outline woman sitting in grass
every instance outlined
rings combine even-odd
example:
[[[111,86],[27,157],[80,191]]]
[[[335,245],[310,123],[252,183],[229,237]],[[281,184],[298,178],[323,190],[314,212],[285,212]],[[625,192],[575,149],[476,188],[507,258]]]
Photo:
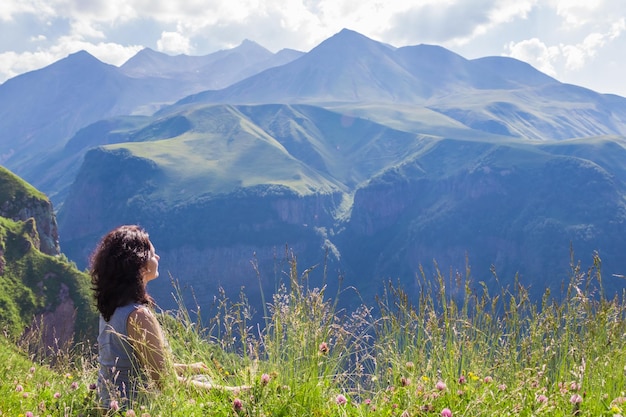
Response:
[[[146,291],[146,284],[159,276],[158,267],[159,258],[145,230],[135,225],[125,225],[114,229],[102,238],[91,258],[90,271],[96,304],[100,314],[98,345],[100,369],[98,375],[97,389],[102,406],[108,408],[113,404],[123,405],[133,401],[139,392],[149,389],[151,382],[161,389],[167,380],[176,376],[178,381],[187,382],[183,375],[204,373],[208,368],[204,363],[184,364],[173,363],[160,326],[152,310],[155,302]],[[190,380],[194,386],[210,389],[238,390],[244,387],[217,386],[210,383]]]

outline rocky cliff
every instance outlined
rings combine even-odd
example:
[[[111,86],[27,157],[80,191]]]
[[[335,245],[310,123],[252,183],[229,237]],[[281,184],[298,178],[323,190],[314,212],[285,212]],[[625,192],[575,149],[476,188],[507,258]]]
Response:
[[[26,221],[30,219],[34,222],[38,236],[37,240],[38,244],[37,249],[46,254],[53,256],[60,254],[59,238],[56,219],[51,202],[46,196],[39,192],[15,175],[3,167],[0,167],[0,216],[16,221]]]
[[[53,354],[70,346],[75,342],[95,337],[96,316],[91,300],[88,276],[80,271],[61,254],[58,241],[56,219],[49,201],[45,196],[3,167],[0,172],[0,307],[0,326],[12,336],[17,337],[35,353],[44,354]]]

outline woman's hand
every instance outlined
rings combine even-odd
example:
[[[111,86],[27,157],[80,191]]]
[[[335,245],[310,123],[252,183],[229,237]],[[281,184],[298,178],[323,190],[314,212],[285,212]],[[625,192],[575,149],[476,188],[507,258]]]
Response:
[[[209,369],[207,365],[202,362],[197,362],[190,364],[178,364],[178,363],[174,365],[176,370],[178,374],[199,374],[206,373]]]
[[[206,372],[208,370],[208,366],[202,362],[197,362],[195,363],[189,364],[188,363],[187,368],[190,372],[198,374]]]

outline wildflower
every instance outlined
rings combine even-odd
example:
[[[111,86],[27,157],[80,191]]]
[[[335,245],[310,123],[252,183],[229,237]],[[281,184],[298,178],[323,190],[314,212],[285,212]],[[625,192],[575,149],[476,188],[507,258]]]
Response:
[[[342,406],[346,404],[347,402],[347,400],[345,396],[341,394],[339,394],[338,396],[337,394],[336,400],[335,400],[338,405]]]
[[[611,405],[615,405],[619,404],[620,405],[626,403],[626,397],[622,396],[618,397],[616,397],[611,403]]]
[[[324,355],[328,354],[329,350],[328,344],[326,342],[322,342],[319,346],[319,352]]]
[[[494,379],[490,376],[486,376],[484,379],[484,383],[491,383],[493,380]]]
[[[233,409],[238,412],[238,411],[242,410],[243,406],[243,403],[241,399],[237,398],[236,397],[233,401]]]
[[[33,374],[35,371],[36,370],[34,366],[32,367],[30,367],[29,372],[31,374]]]
[[[421,381],[428,382],[429,382],[430,378],[429,377],[424,375],[421,379],[423,380]]]
[[[507,385],[505,384],[500,384],[499,383],[498,388],[501,391],[505,391],[507,389]]]
[[[579,404],[582,402],[583,398],[579,394],[575,394],[571,396],[570,401],[573,404]]]
[[[473,372],[469,372],[468,375],[470,379],[470,380],[475,381],[479,380],[480,379],[478,375],[474,374]]]
[[[55,399],[59,399],[61,396],[62,395],[58,392],[55,392],[53,396]]]
[[[444,408],[441,412],[441,416],[444,417],[452,417],[452,413],[450,409],[448,408]]]
[[[269,374],[265,373],[261,375],[261,384],[263,385],[267,385],[269,383],[270,379],[270,378]]]
[[[458,384],[462,384],[466,383],[466,379],[464,375],[461,375],[458,382],[460,383]]]
[[[571,382],[570,386],[570,390],[574,391],[578,391],[580,388],[580,384],[579,384],[576,382]]]
[[[406,361],[406,367],[409,371],[410,370],[414,369],[414,363],[412,361],[408,361],[407,363]]]
[[[403,377],[401,379],[401,384],[404,388],[405,387],[411,384],[411,380],[409,378]]]
[[[136,412],[135,414],[134,410],[130,409],[126,411],[125,416],[126,417],[136,417]]]
[[[546,395],[542,394],[540,395],[538,395],[536,399],[539,403],[546,403],[548,401],[548,397]]]
[[[114,400],[111,400],[110,403],[109,408],[114,411],[118,411],[120,409],[120,405],[119,405],[118,401]]]
[[[89,390],[96,390],[97,386],[96,383],[90,383],[89,386]]]
[[[33,413],[31,411],[27,411],[25,414],[25,417],[34,417]]]
[[[371,403],[371,399],[367,399],[363,402],[367,405],[370,405]]]
[[[28,398],[29,396],[30,395],[26,392],[23,392],[22,395],[23,398]]]
[[[79,386],[78,382],[75,381],[71,383],[70,388],[72,390],[77,390]]]
[[[445,382],[441,381],[438,381],[436,385],[436,389],[440,391],[442,391],[446,389],[446,385]]]

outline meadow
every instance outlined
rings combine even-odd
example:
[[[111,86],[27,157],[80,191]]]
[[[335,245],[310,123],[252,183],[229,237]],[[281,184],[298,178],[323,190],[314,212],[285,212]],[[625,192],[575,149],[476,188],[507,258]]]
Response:
[[[98,411],[94,388],[97,373],[93,342],[88,341],[52,356],[26,350],[24,341],[17,341],[7,335],[0,337],[0,416],[42,416],[318,416],[322,417],[381,416],[622,416],[626,411],[626,306],[623,294],[609,297],[604,295],[600,260],[597,256],[593,265],[586,268],[572,262],[570,281],[563,286],[562,294],[545,293],[541,300],[531,301],[527,289],[519,283],[495,290],[473,280],[470,271],[444,273],[438,269],[432,277],[421,271],[415,275],[422,289],[419,299],[413,299],[391,281],[373,305],[363,305],[351,312],[338,307],[341,294],[326,294],[325,288],[310,287],[307,271],[300,272],[294,257],[284,286],[266,302],[265,312],[252,313],[243,293],[233,300],[225,293],[216,294],[215,304],[209,309],[187,310],[181,300],[178,310],[158,312],[176,362],[205,362],[210,369],[208,377],[221,384],[250,386],[249,390],[231,392],[199,390],[173,381],[158,392],[147,393],[126,409],[119,408],[117,403]],[[262,315],[262,325],[254,320],[255,314]]]

